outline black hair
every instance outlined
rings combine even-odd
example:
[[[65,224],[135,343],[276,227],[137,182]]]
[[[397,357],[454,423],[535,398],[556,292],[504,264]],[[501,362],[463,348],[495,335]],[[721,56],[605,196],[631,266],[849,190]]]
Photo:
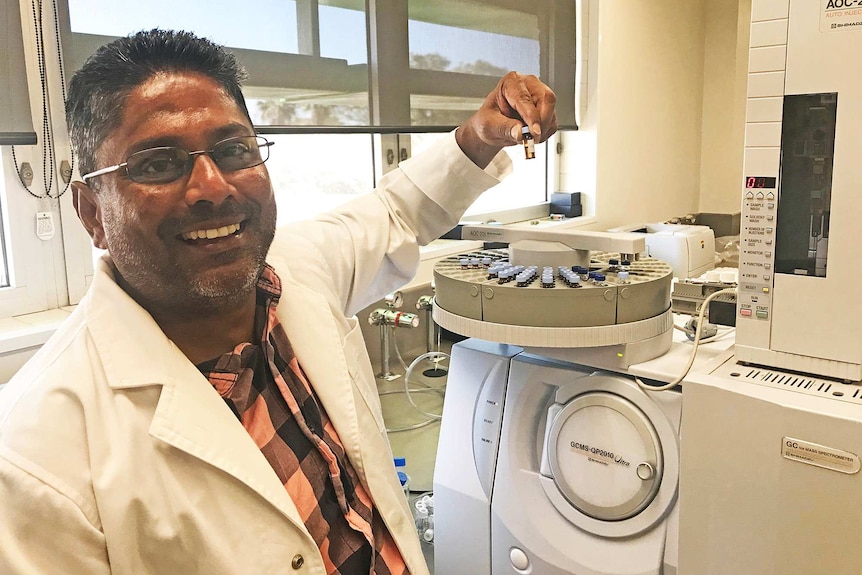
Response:
[[[79,170],[82,175],[96,170],[95,156],[99,147],[120,124],[126,99],[133,90],[157,74],[164,72],[196,72],[211,78],[222,87],[251,122],[241,87],[247,75],[230,51],[208,39],[199,37],[190,32],[155,29],[139,32],[113,41],[99,48],[72,77],[67,95],[66,118],[72,144],[79,158]]]

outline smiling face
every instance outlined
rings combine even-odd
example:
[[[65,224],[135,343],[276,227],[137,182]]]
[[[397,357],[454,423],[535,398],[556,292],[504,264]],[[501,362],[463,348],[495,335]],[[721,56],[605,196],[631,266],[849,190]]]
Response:
[[[253,299],[254,288],[275,231],[276,208],[268,173],[263,165],[223,174],[207,154],[197,155],[188,174],[168,184],[143,184],[130,181],[123,169],[100,177],[95,190],[80,182],[75,184],[75,202],[80,217],[97,247],[108,250],[120,276],[119,283],[151,313],[163,312],[189,314],[205,313]],[[141,149],[172,145],[188,151],[208,150],[218,142],[230,137],[255,135],[245,114],[218,84],[206,76],[191,72],[160,73],[133,90],[125,101],[121,125],[97,149],[98,168],[119,164]]]

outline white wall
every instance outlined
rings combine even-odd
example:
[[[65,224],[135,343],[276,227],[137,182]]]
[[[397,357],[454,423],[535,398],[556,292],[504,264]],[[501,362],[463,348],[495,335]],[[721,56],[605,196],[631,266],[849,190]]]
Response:
[[[708,0],[705,5],[705,44],[702,135],[699,212],[731,213],[740,211],[742,185],[748,50],[750,27],[751,0]]]
[[[595,215],[594,230],[637,222],[652,222],[699,211],[738,212],[742,162],[748,29],[751,0],[651,0],[645,3],[628,0],[583,0],[588,8],[582,11],[590,23],[585,35],[588,60],[579,62],[586,77],[580,84],[586,108],[580,120],[580,132],[565,134],[561,189],[582,192],[586,215]]]

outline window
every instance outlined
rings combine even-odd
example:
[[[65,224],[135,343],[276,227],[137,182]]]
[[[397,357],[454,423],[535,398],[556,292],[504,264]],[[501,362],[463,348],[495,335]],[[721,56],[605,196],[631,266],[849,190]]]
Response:
[[[185,29],[230,47],[248,71],[249,78],[245,88],[250,108],[257,108],[260,112],[255,119],[263,125],[364,126],[369,125],[366,33],[364,1],[265,0],[239,8],[237,3],[224,0],[156,0],[145,3],[111,0],[69,0],[60,3],[64,57],[70,69],[77,69],[96,48],[113,38],[153,27]]]
[[[117,36],[156,26],[188,29],[231,47],[250,73],[245,93],[256,127],[277,143],[268,166],[277,195],[280,223],[311,216],[370,190],[380,175],[397,163],[402,148],[417,153],[474,112],[505,70],[541,75],[558,93],[558,121],[567,126],[568,93],[574,91],[574,39],[574,0],[264,0],[247,7],[223,0],[153,0],[143,3],[126,0],[58,0],[52,3],[16,4],[9,13],[21,15],[32,125],[49,125],[56,155],[43,162],[44,132],[35,146],[16,146],[16,163],[8,146],[0,146],[0,287],[0,318],[79,302],[93,274],[93,248],[75,213],[68,193],[59,198],[34,198],[19,184],[16,166],[27,160],[35,170],[33,190],[40,196],[43,171],[53,176],[52,196],[60,193],[60,161],[71,159],[64,121],[61,61],[68,77],[99,46]],[[537,160],[524,161],[521,149],[511,148],[517,175],[483,196],[470,211],[484,212],[543,202],[555,183],[546,146],[537,146]],[[54,236],[42,240],[35,234],[37,213],[51,213],[55,230]],[[395,162],[389,163],[389,150],[397,150]]]
[[[5,114],[12,110],[21,129],[0,127],[5,136],[30,132],[28,138],[0,137],[0,277],[0,319],[59,307],[67,302],[65,264],[63,260],[59,203],[68,199],[61,196],[65,185],[60,179],[60,162],[68,157],[68,141],[63,133],[57,134],[53,128],[63,112],[50,107],[49,93],[53,87],[60,93],[56,56],[52,59],[45,54],[56,54],[57,41],[53,33],[53,13],[26,3],[4,2],[0,11],[5,17],[0,23],[0,37],[4,42],[0,60],[7,64],[18,53],[13,67],[0,66],[3,72],[11,74],[0,79],[0,111]],[[18,176],[25,163],[29,165],[33,178],[26,186]],[[43,214],[43,225],[51,224],[37,238],[37,214]],[[10,87],[24,93],[10,99],[5,97]],[[43,128],[38,138],[31,130],[37,125]],[[42,32],[42,22],[51,22],[51,27]],[[17,32],[17,44],[12,41]]]
[[[372,136],[368,134],[297,134],[291,135],[266,135],[277,144],[271,148],[271,155],[266,165],[271,178],[277,202],[279,224],[310,218],[371,190],[375,182],[372,152]],[[339,169],[331,169],[335,161]]]
[[[132,3],[113,0],[69,0],[68,5],[70,29],[73,33],[104,36],[122,36],[135,31],[156,28],[169,28],[191,30],[224,45],[271,52],[298,53],[297,20],[296,0],[259,0],[252,5],[243,6],[234,0],[149,0],[145,3]]]
[[[540,52],[538,16],[528,10],[532,3],[524,2],[520,10],[495,5],[489,2],[470,2],[462,0],[448,0],[433,2],[421,0],[409,0],[408,36],[410,75],[416,78],[415,85],[411,85],[410,102],[410,125],[457,125],[472,113],[501,76],[511,70],[526,74],[540,75]],[[462,89],[468,79],[477,87],[477,94],[473,96]]]
[[[536,158],[529,160],[525,159],[523,148],[516,146],[505,148],[515,167],[514,173],[497,185],[480,196],[467,211],[465,215],[496,212],[541,203],[548,197],[546,172],[548,159],[547,152],[548,143],[536,146]],[[429,147],[436,139],[440,138],[441,134],[411,134],[412,151],[414,155]]]
[[[260,117],[265,125],[364,126],[456,126],[472,112],[507,70],[539,75],[555,89],[558,97],[558,118],[561,126],[574,126],[575,50],[575,0],[263,0],[240,10],[236,3],[223,0],[153,0],[146,3],[112,0],[68,0],[60,3],[65,58],[70,69],[76,69],[98,46],[113,37],[156,26],[188,29],[231,47],[249,70],[247,95],[267,112]]]
[[[384,172],[380,150],[383,145],[380,135],[358,134],[294,134],[265,136],[278,144],[272,148],[270,159],[267,164],[277,199],[279,224],[305,219],[335,207],[373,188],[377,177]],[[547,194],[547,144],[536,146],[536,159],[526,160],[522,148],[515,146],[506,149],[515,164],[515,172],[496,187],[486,192],[472,205],[467,214],[487,213],[538,204],[546,200]],[[409,140],[413,155],[419,153],[444,135],[440,133],[416,133],[398,136]],[[332,161],[337,161],[339,168],[332,170]]]

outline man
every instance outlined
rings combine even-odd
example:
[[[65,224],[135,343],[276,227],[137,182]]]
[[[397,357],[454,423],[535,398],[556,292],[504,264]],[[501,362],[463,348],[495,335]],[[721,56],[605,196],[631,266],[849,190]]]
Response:
[[[511,168],[500,148],[517,143],[525,123],[540,142],[556,131],[553,93],[535,78],[507,74],[477,112],[447,140],[382,179],[378,189],[331,214],[275,232],[275,200],[265,166],[269,143],[255,135],[240,89],[241,72],[227,50],[187,33],[155,30],[115,41],[99,50],[70,81],[67,119],[83,176],[73,187],[75,207],[95,246],[106,250],[90,289],[72,316],[8,385],[0,398],[0,574],[261,574],[265,573],[354,574],[427,573],[412,521],[394,471],[372,370],[354,312],[409,280],[418,264],[418,248],[454,225],[466,207]]]

